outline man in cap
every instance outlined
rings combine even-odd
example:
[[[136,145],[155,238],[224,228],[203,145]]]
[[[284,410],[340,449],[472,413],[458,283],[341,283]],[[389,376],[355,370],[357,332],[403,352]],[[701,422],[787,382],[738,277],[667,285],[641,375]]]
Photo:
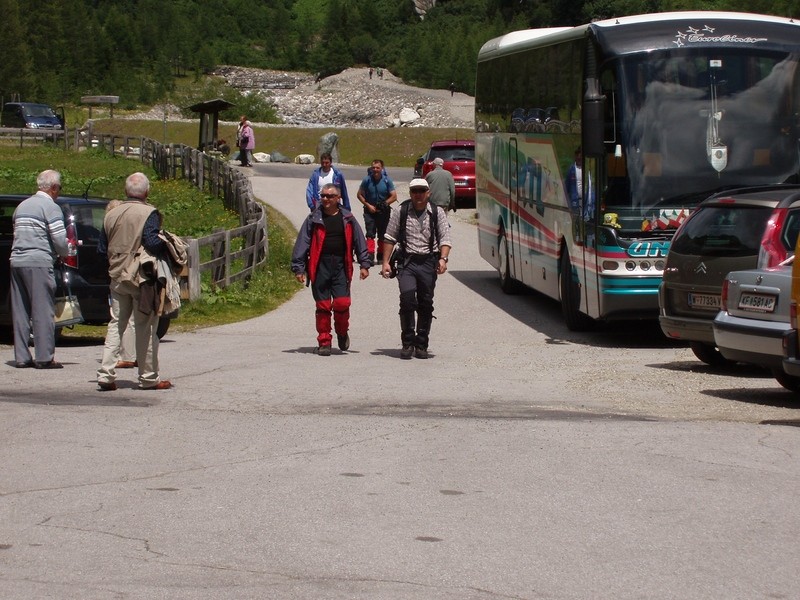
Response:
[[[430,202],[435,205],[442,207],[445,211],[455,208],[455,187],[453,174],[443,168],[444,162],[442,158],[438,157],[433,160],[434,168],[427,174],[425,178],[429,185],[430,189]]]
[[[401,358],[410,359],[413,355],[421,359],[428,358],[429,333],[433,317],[433,300],[437,276],[446,273],[451,248],[450,229],[445,210],[429,203],[430,191],[428,182],[423,178],[411,179],[409,186],[411,199],[403,202],[400,209],[392,212],[384,237],[383,257],[381,273],[385,279],[391,276],[390,256],[397,243],[402,254],[397,265],[397,278],[400,292]]]

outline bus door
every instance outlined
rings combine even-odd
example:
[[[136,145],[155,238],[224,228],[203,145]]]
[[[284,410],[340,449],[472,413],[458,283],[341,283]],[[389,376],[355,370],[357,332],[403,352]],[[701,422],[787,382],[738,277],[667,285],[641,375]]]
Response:
[[[519,161],[518,142],[516,138],[511,138],[509,145],[508,170],[509,209],[510,245],[512,254],[510,258],[511,268],[514,278],[521,282],[529,284],[529,278],[524,275],[524,262],[523,257],[524,249],[522,239],[522,223],[520,217],[520,188],[518,180],[519,172]]]

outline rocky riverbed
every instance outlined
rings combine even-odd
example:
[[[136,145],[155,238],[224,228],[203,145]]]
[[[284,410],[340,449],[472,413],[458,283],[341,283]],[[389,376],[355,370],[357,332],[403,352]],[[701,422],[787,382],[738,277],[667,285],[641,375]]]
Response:
[[[315,76],[307,73],[266,70],[231,66],[220,66],[215,73],[226,80],[228,84],[246,93],[264,94],[276,105],[278,114],[285,124],[304,126],[324,126],[378,128],[407,126],[426,127],[473,127],[474,98],[462,93],[451,94],[448,90],[425,89],[408,85],[385,69],[380,79],[375,71],[370,79],[368,68],[351,68],[332,76],[316,80]],[[152,112],[157,120],[163,117],[165,107],[155,107]],[[140,113],[131,117],[148,118],[147,113]]]

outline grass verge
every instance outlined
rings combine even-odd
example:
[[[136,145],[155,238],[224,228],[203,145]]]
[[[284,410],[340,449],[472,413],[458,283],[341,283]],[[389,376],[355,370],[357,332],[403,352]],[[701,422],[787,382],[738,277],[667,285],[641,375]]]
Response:
[[[280,126],[259,127],[255,125],[256,152],[270,153],[277,151],[292,159],[299,154],[316,154],[317,145],[321,136],[331,131],[339,136],[339,150],[340,162],[344,164],[368,166],[374,158],[382,158],[387,166],[411,167],[417,158],[425,152],[433,141],[445,139],[474,139],[474,130],[465,128],[425,128],[409,127],[380,129],[330,128],[304,128]],[[94,131],[101,133],[122,136],[138,136],[147,137],[165,143],[180,143],[193,146],[198,142],[199,122],[169,121],[165,123],[158,121],[116,119],[95,120]],[[236,125],[220,123],[218,136],[233,145],[235,139]]]
[[[124,181],[132,172],[141,171],[151,178],[151,201],[165,215],[165,227],[177,234],[197,237],[210,233],[217,227],[232,228],[238,226],[238,217],[223,207],[221,201],[198,190],[184,180],[159,180],[153,171],[136,160],[112,157],[102,151],[72,152],[45,146],[21,149],[0,147],[0,193],[31,194],[36,190],[36,175],[44,169],[58,169],[62,174],[65,195],[82,195],[90,184],[90,196],[112,198],[124,196]],[[186,331],[204,327],[235,322],[261,315],[279,306],[301,288],[290,271],[291,253],[297,231],[283,215],[267,206],[268,216],[269,257],[267,261],[248,282],[238,282],[225,289],[214,289],[206,282],[203,286],[201,298],[194,302],[184,301],[179,318],[171,324],[170,331]],[[63,332],[64,337],[94,340],[103,340],[106,327],[79,325]]]

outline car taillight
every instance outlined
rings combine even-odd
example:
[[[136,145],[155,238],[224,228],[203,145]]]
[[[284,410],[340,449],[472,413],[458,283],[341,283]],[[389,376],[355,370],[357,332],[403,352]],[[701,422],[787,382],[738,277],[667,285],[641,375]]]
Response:
[[[795,301],[791,301],[790,306],[790,324],[793,329],[797,329],[797,305]]]
[[[766,268],[773,267],[778,265],[787,258],[788,253],[781,241],[781,233],[784,222],[788,213],[788,209],[776,209],[767,223],[762,239],[758,257],[758,268]]]
[[[66,265],[78,269],[78,239],[74,222],[70,221],[66,226],[67,243],[69,251],[69,253],[67,257],[62,258],[62,262]]]
[[[729,280],[726,278],[723,283],[721,294],[721,311],[728,312],[727,304],[729,288]]]

